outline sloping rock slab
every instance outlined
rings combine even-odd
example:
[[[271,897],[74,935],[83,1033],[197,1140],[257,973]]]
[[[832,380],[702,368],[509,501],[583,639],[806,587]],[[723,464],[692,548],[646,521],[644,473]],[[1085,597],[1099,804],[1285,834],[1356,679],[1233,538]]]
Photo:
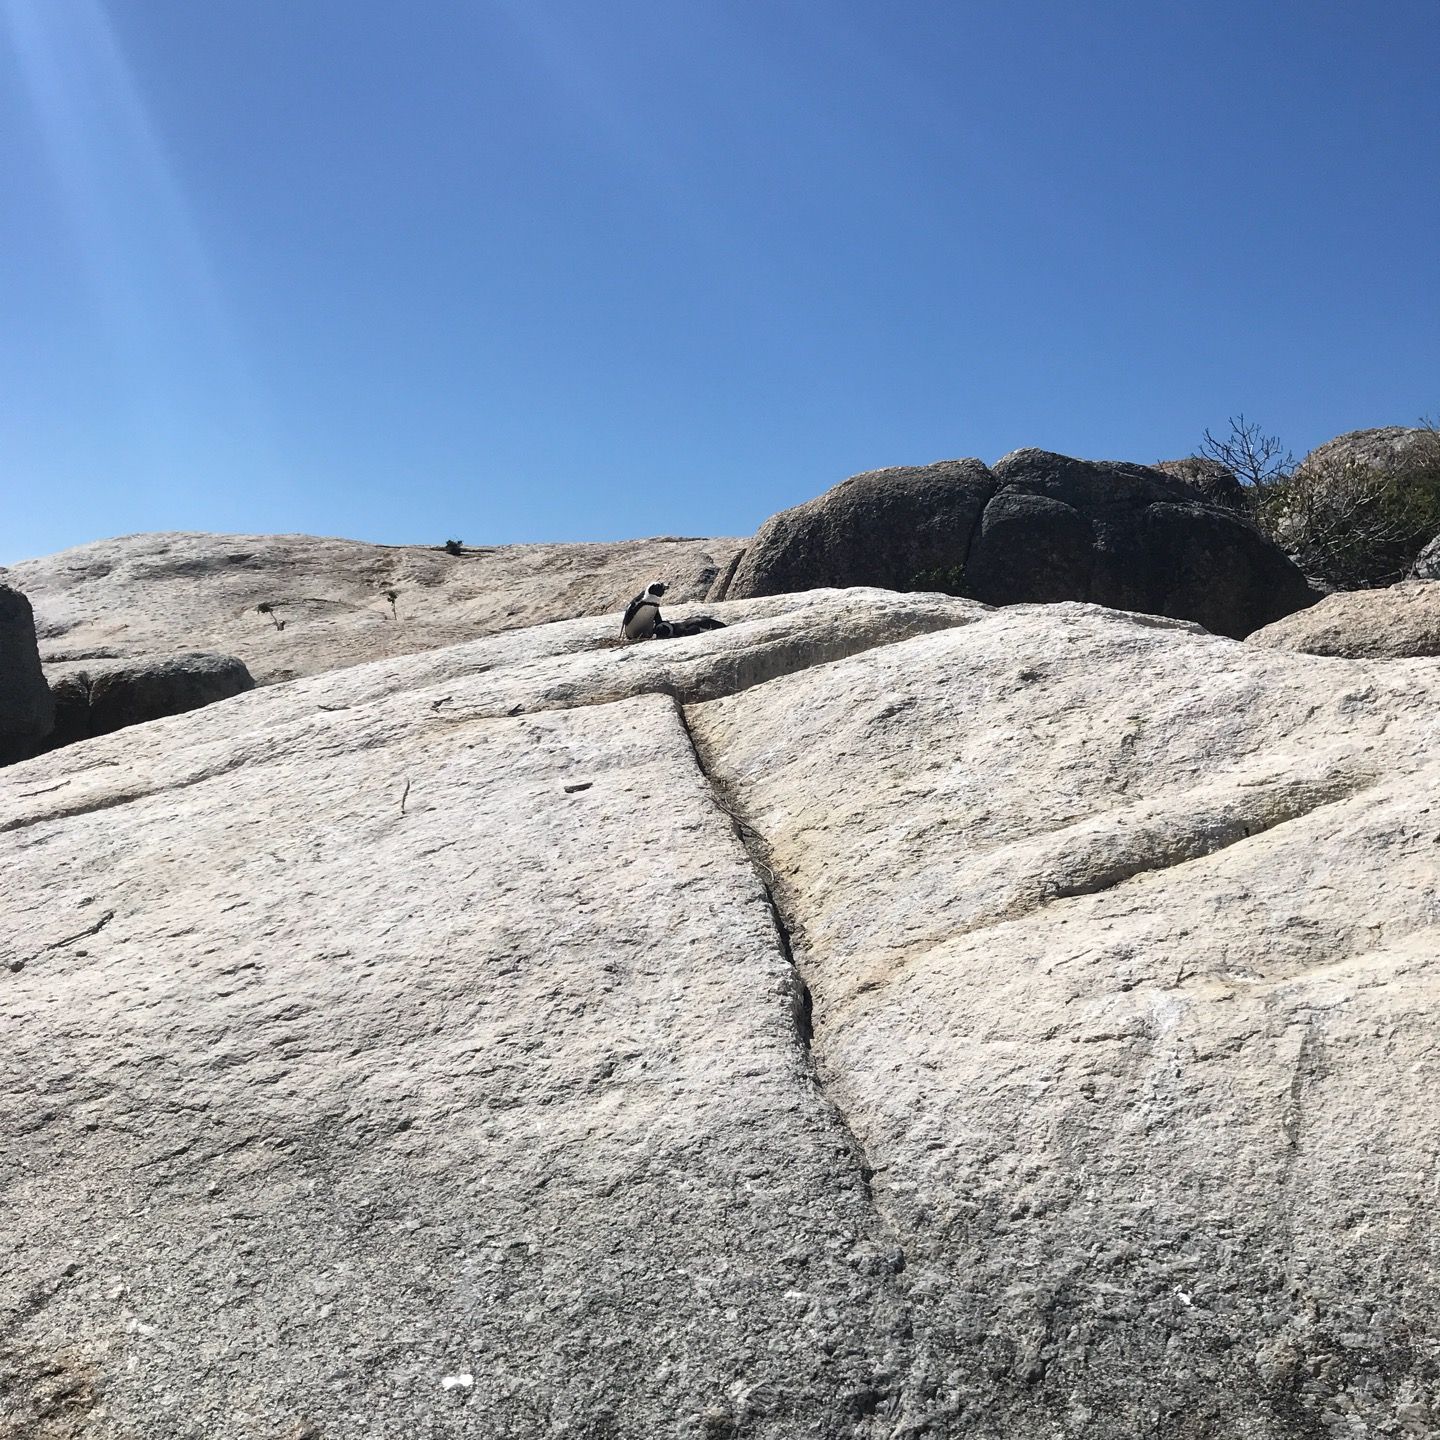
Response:
[[[13,767],[0,790],[0,1189],[16,1251],[0,1272],[0,1351],[9,1367],[0,1424],[39,1434],[56,1374],[85,1376],[95,1435],[229,1437],[375,1434],[495,1436],[842,1434],[865,1428],[908,1343],[892,1238],[876,1218],[850,1135],[814,1081],[804,998],[756,871],[697,764],[675,693],[709,694],[929,627],[984,618],[971,603],[859,593],[727,607],[730,628],[712,635],[617,649],[611,620],[571,622],[259,691]]]
[[[615,543],[467,547],[453,556],[440,547],[390,546],[304,535],[264,536],[177,532],[135,535],[97,542],[0,571],[32,594],[46,664],[194,650],[238,656],[260,684],[463,642],[479,635],[583,615],[616,612],[651,580],[666,580],[672,603],[701,598],[734,558],[739,541],[659,538]]]
[[[1342,1427],[1423,1434],[1436,1402],[1433,1173],[1440,1160],[1432,1018],[1440,992],[1434,664],[1330,660],[1222,641],[1185,624],[1070,605],[1012,608],[860,590],[726,604],[723,632],[617,648],[610,617],[541,627],[251,693],[16,766],[0,777],[0,1185],[14,1257],[0,1272],[0,1424],[41,1435],[61,1380],[95,1436],[794,1437],[1309,1437]]]
[[[1382,589],[1334,593],[1308,609],[1265,627],[1248,638],[1253,644],[1348,658],[1427,657],[1440,656],[1440,582],[1407,582]]]
[[[169,715],[180,714],[254,688],[254,682],[243,662],[234,657],[193,652],[176,655],[134,657],[123,660],[98,660],[50,666],[49,677],[57,711],[52,744],[63,745]]]
[[[1427,1431],[1439,1396],[1428,1341],[1440,1320],[1440,1288],[1429,1260],[1440,1230],[1430,1191],[1440,1152],[1434,1013],[1440,998],[1440,764],[1434,745],[1440,674],[1430,662],[1346,662],[1269,651],[1080,607],[1016,608],[690,709],[691,731],[716,783],[755,839],[812,993],[818,1071],[865,1151],[877,1207],[901,1241],[916,1340],[895,1432],[995,1437],[1304,1436],[1348,1429]]]

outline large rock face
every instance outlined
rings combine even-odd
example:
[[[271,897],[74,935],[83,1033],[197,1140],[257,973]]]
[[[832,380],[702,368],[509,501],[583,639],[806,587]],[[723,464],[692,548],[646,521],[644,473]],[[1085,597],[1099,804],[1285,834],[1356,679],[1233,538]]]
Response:
[[[51,732],[54,722],[54,704],[40,664],[31,605],[25,594],[7,584],[0,584],[0,764],[29,752]]]
[[[231,656],[190,652],[173,655],[132,657],[125,660],[75,662],[48,667],[48,675],[55,701],[55,728],[51,741],[57,745],[112,732],[127,726],[185,712],[252,689],[254,682],[243,662]]]
[[[1310,609],[1265,627],[1249,637],[1253,643],[1315,654],[1351,658],[1390,658],[1440,656],[1440,582],[1407,582],[1382,589],[1342,592],[1327,596]]]
[[[660,538],[608,544],[466,547],[460,555],[422,546],[385,546],[318,537],[160,533],[100,541],[0,571],[32,594],[45,663],[66,663],[195,650],[238,656],[260,684],[455,643],[483,634],[581,615],[618,611],[652,579],[667,580],[673,601],[702,597],[737,554],[740,541]]]
[[[1232,643],[1188,626],[1072,605],[991,610],[966,600],[857,590],[727,604],[722,632],[619,649],[608,617],[525,630],[260,691],[13,767],[0,776],[0,1175],[10,1259],[0,1272],[0,1435],[212,1440],[398,1435],[473,1437],[963,1437],[967,1440],[1430,1433],[1437,1417],[1436,1010],[1440,981],[1434,664],[1332,660]]]
[[[770,594],[822,585],[867,584],[899,589],[944,589],[992,604],[1077,600],[1195,621],[1217,633],[1239,637],[1314,600],[1304,578],[1279,550],[1229,508],[1204,502],[1190,483],[1147,467],[1114,462],[1086,462],[1038,450],[1018,450],[991,469],[974,459],[911,469],[879,471],[853,478],[816,500],[771,518],[744,553],[724,593],[730,597]]]

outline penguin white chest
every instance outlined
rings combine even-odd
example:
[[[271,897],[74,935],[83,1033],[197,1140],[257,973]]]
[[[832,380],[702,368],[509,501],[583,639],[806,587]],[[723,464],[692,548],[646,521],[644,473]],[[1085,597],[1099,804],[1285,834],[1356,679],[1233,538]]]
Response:
[[[639,606],[625,627],[624,632],[627,639],[635,639],[646,638],[653,632],[658,613],[658,605],[646,603]]]

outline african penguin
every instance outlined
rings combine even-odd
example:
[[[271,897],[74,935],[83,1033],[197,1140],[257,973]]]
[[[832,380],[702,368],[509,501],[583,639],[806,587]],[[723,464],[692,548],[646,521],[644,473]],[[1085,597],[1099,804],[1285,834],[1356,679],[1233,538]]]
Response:
[[[653,639],[681,638],[720,628],[726,628],[725,623],[713,617],[702,615],[672,621],[658,620],[654,628]]]
[[[634,598],[627,607],[621,625],[621,636],[628,641],[652,638],[659,615],[659,602],[667,587],[663,582],[652,582],[641,595]]]

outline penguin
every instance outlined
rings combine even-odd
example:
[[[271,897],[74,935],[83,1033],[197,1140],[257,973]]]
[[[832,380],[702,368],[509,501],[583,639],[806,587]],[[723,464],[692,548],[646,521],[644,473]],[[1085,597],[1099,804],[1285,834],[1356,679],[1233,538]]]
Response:
[[[701,615],[672,621],[658,620],[655,625],[652,638],[657,639],[681,638],[720,628],[726,628],[725,623],[711,616]]]
[[[651,639],[659,617],[659,601],[668,587],[662,582],[651,582],[643,593],[632,600],[625,611],[620,628],[621,638],[628,640]]]

